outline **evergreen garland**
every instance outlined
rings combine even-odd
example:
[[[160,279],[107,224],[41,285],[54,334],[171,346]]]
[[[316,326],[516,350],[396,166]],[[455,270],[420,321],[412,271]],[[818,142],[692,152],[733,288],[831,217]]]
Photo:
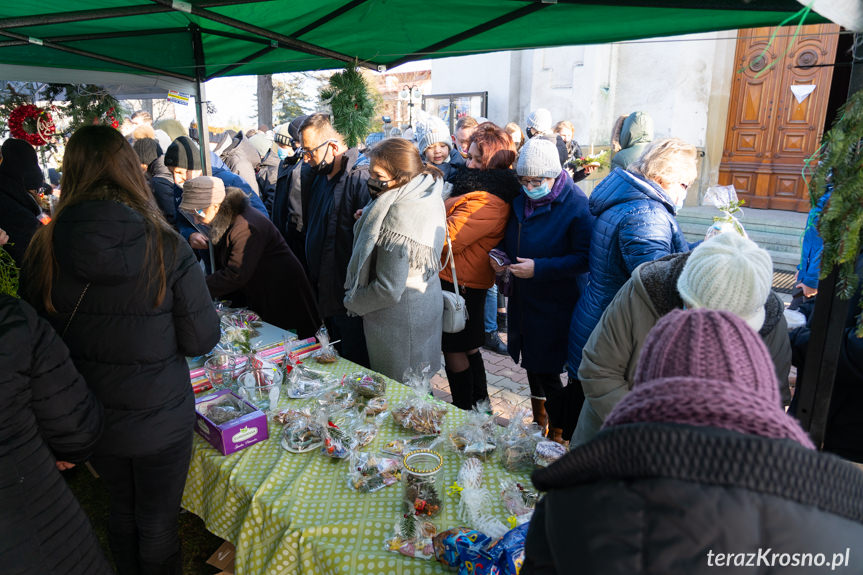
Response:
[[[375,100],[363,76],[355,65],[350,65],[342,71],[330,77],[328,85],[321,89],[320,96],[322,102],[329,105],[332,111],[334,128],[345,138],[345,142],[348,147],[353,147],[362,142],[371,130],[372,119],[375,115],[376,109]]]
[[[0,294],[10,295],[8,296],[18,297],[19,275],[20,271],[12,257],[4,248],[0,247]]]
[[[853,296],[858,284],[855,265],[860,250],[861,230],[863,226],[863,89],[852,95],[839,112],[839,118],[825,135],[820,150],[809,160],[818,159],[819,163],[809,184],[811,202],[814,207],[824,194],[828,184],[832,184],[833,190],[825,210],[821,213],[818,229],[824,243],[821,261],[820,279],[824,278],[838,267],[837,292],[842,299],[849,299]],[[863,316],[858,316],[857,337],[863,337]]]

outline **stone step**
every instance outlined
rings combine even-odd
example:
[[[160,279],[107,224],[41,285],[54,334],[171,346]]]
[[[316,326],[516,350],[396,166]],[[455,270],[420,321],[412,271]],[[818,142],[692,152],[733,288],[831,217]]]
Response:
[[[749,238],[755,242],[761,247],[770,251],[778,251],[795,253],[799,255],[801,247],[801,239],[799,235],[768,233],[746,229]],[[703,240],[707,228],[698,223],[680,223],[681,228],[688,241],[692,242],[696,241]]]

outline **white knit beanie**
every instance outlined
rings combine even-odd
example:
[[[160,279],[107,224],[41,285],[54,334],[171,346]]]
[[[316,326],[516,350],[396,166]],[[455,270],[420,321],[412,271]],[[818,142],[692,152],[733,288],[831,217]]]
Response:
[[[562,171],[559,154],[556,146],[549,140],[542,138],[531,138],[524,144],[519,153],[516,169],[518,175],[524,177],[556,178]]]
[[[540,107],[529,114],[526,121],[526,128],[532,128],[538,132],[543,133],[550,133],[552,130],[552,117],[550,111]]]
[[[427,148],[436,143],[445,143],[451,151],[452,141],[447,125],[439,118],[434,116],[430,116],[419,121],[415,125],[414,134],[420,153],[423,154]]]
[[[757,332],[762,328],[765,317],[764,306],[771,290],[773,269],[771,257],[767,251],[759,247],[752,241],[734,232],[726,232],[710,238],[694,249],[687,261],[677,282],[677,289],[687,308],[703,308],[729,311],[740,317]]]

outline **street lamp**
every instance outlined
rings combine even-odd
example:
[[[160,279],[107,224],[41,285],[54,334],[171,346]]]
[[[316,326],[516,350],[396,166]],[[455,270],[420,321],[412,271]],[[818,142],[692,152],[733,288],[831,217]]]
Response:
[[[422,92],[420,87],[416,85],[404,85],[402,89],[399,93],[399,98],[402,100],[407,100],[409,109],[409,124],[411,128],[413,128],[412,121],[412,110],[414,106],[414,100],[422,98]]]

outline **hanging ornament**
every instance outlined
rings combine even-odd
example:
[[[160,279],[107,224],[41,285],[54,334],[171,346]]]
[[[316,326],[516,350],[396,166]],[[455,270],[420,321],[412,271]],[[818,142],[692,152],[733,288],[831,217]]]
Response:
[[[25,140],[34,146],[41,146],[47,144],[55,133],[56,129],[51,113],[47,109],[43,109],[31,104],[24,104],[13,109],[9,116],[8,125],[10,135],[14,138]]]
[[[344,70],[331,76],[328,85],[321,89],[320,94],[321,100],[330,105],[333,117],[333,126],[344,138],[346,143],[350,148],[362,142],[371,130],[371,123],[376,111],[376,104],[364,77],[355,65],[348,65]]]
[[[119,123],[114,115],[115,109],[112,105],[107,111],[106,114],[106,123],[110,124],[114,129],[119,129]]]

